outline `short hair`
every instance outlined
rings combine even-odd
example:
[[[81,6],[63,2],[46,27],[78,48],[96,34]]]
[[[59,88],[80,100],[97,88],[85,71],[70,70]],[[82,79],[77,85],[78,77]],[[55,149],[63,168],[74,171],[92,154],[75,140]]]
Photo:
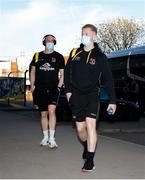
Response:
[[[44,36],[42,40],[42,43],[45,47],[46,43],[45,44],[46,37],[51,36],[54,38],[53,42],[54,40],[54,45],[56,45],[56,41],[57,43],[56,38],[55,36],[51,34],[48,34]]]
[[[83,30],[85,28],[89,28],[94,32],[95,32],[97,36],[97,30],[96,26],[95,26],[92,24],[87,24],[83,26],[82,29]]]

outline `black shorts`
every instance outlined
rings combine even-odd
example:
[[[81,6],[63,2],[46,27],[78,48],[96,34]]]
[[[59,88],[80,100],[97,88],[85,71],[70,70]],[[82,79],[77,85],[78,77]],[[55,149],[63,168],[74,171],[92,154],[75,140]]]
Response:
[[[48,105],[57,105],[59,96],[59,90],[57,89],[47,90],[49,89],[39,89],[35,88],[33,92],[33,101],[34,105],[37,105],[39,109],[39,111],[47,111],[48,109]]]
[[[72,93],[72,96],[71,96],[69,101],[71,106],[72,112],[72,114],[74,121],[82,122],[86,120],[84,119],[87,117],[93,118],[97,120],[98,120],[100,106],[99,97],[99,93],[97,91],[87,94],[83,95],[83,94]]]

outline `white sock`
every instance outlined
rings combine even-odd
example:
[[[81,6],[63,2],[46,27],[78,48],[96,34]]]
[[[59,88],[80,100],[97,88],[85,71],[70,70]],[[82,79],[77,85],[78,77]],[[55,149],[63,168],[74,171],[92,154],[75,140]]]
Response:
[[[55,131],[56,130],[49,130],[50,141],[51,140],[53,140],[54,139]]]
[[[48,130],[44,130],[43,133],[44,138],[47,139],[48,139]]]

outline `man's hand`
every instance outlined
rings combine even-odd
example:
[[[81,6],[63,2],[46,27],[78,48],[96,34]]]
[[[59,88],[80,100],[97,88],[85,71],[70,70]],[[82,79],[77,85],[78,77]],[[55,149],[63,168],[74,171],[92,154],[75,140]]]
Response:
[[[113,112],[111,113],[114,114],[115,112],[117,107],[116,104],[109,104],[107,108],[107,112],[109,109],[112,109]]]
[[[57,87],[58,91],[60,92],[61,91],[61,87]]]
[[[68,93],[66,93],[66,96],[69,103],[69,100],[72,95],[72,93],[70,92]]]

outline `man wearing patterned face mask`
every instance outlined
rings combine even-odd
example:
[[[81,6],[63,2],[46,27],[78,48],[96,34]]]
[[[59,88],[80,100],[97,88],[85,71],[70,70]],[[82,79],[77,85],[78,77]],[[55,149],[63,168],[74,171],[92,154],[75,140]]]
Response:
[[[46,49],[51,50],[55,49],[54,48],[54,42],[49,42],[47,43],[46,44]]]
[[[82,39],[81,41],[84,46],[88,46],[94,41],[92,40],[91,42],[91,38],[89,36],[85,35],[84,36],[83,34]]]
[[[54,50],[54,46],[56,43],[56,39],[53,35],[49,34],[43,37],[42,43],[45,47],[45,50],[35,54],[30,64],[30,74],[31,92],[32,90],[34,104],[37,104],[38,107],[41,115],[41,123],[43,134],[43,138],[41,142],[40,143],[41,146],[46,146],[47,144],[50,148],[54,148],[58,146],[56,143],[55,139],[56,117],[55,111],[59,96],[59,92],[61,88],[63,83],[64,65],[64,59],[62,55]]]
[[[90,24],[86,24],[86,25],[82,27],[82,35],[81,44],[79,48],[74,48],[71,52],[65,68],[64,79],[66,94],[68,100],[71,106],[73,118],[76,124],[77,131],[79,139],[82,144],[84,149],[82,155],[83,160],[84,158],[84,164],[82,168],[82,172],[90,172],[95,169],[94,162],[94,158],[97,141],[96,123],[98,119],[99,107],[99,100],[100,84],[102,80],[108,91],[109,97],[110,95],[110,100],[108,105],[107,110],[111,110],[114,115],[116,108],[116,101],[114,88],[114,84],[111,71],[106,57],[102,52],[96,43],[97,29],[94,25]]]

